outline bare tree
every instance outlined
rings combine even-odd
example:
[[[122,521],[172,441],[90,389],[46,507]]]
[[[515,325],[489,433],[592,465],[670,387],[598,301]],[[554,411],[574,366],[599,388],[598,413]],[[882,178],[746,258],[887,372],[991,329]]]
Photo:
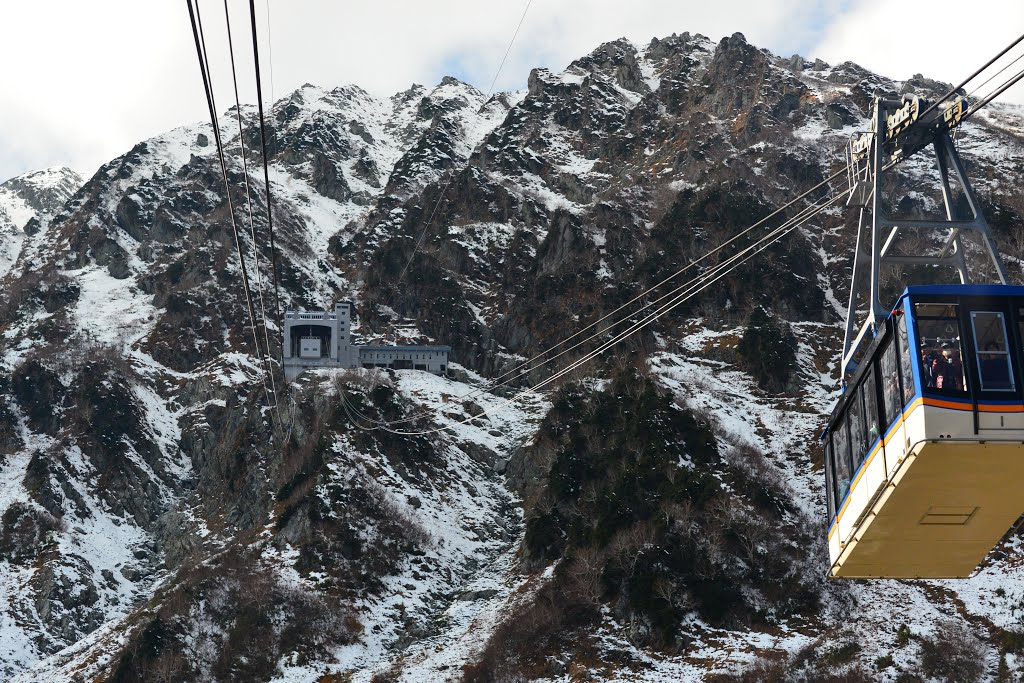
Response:
[[[580,550],[574,556],[567,573],[570,580],[571,592],[580,598],[594,605],[598,605],[603,594],[603,573],[607,558],[601,550],[593,547],[588,547]]]
[[[182,674],[185,669],[185,661],[180,653],[173,651],[167,651],[161,653],[159,657],[151,663],[147,670],[149,675],[145,680],[150,680],[156,683],[177,683],[182,680]]]

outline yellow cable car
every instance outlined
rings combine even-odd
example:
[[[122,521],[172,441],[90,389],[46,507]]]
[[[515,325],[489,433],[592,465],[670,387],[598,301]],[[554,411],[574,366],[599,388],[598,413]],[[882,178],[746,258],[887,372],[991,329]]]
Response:
[[[829,516],[828,541],[832,577],[936,578],[968,576],[1024,512],[1024,404],[1021,348],[1024,343],[1024,287],[1001,285],[935,285],[908,287],[864,353],[864,358],[832,414],[824,434],[826,484]]]

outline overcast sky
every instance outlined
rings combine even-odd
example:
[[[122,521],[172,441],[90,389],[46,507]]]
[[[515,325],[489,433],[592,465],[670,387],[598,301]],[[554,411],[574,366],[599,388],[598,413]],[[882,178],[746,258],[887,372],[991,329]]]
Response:
[[[26,3],[4,2],[0,24],[0,179],[49,165],[67,165],[87,174],[149,136],[207,117],[185,0],[37,0]],[[1023,0],[928,1],[849,0],[533,0],[497,85],[498,90],[524,88],[530,68],[541,65],[558,70],[603,42],[623,35],[642,45],[652,37],[687,31],[703,33],[715,40],[740,30],[753,43],[783,55],[798,53],[836,63],[847,59],[897,79],[919,73],[950,82],[961,80],[1024,30]],[[270,95],[272,63],[273,94],[278,98],[306,82],[330,87],[350,81],[384,97],[415,83],[432,84],[450,73],[487,90],[528,0],[256,0],[266,96]],[[219,108],[224,111],[233,102],[227,58],[223,0],[201,0]],[[248,0],[229,0],[243,100],[254,101]],[[1017,85],[1009,99],[1024,102],[1024,87]]]

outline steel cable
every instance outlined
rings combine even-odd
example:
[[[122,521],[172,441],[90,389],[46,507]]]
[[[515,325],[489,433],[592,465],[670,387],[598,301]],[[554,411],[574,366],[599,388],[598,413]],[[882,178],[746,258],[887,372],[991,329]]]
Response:
[[[819,204],[813,205],[743,250],[717,265],[707,274],[694,280],[695,284],[677,295],[653,313],[617,334],[587,354],[551,376],[505,400],[504,405],[512,404],[526,396],[533,394],[586,363],[639,330],[662,317],[720,280],[779,240],[845,197],[844,191]],[[393,434],[407,436],[429,435],[450,429],[451,425],[419,431],[394,430],[385,425],[366,426],[353,422],[356,427],[365,431],[381,430]],[[467,424],[481,415],[473,415],[454,424]],[[492,412],[485,409],[482,414]]]
[[[937,108],[940,104],[954,95],[958,92],[968,83],[979,75],[985,70],[1022,41],[1024,41],[1024,34],[1022,34],[982,66],[943,96],[930,105],[922,112],[918,115],[918,120],[922,120],[931,112]]]
[[[845,168],[844,170],[834,174],[818,185],[774,212],[758,223],[740,233],[696,261],[688,265],[654,286],[595,322],[589,324],[578,332],[566,339],[559,342],[537,356],[525,362],[469,393],[458,398],[464,400],[501,386],[549,363],[584,344],[605,333],[608,330],[599,331],[570,348],[563,351],[540,364],[520,372],[525,366],[529,365],[553,350],[584,333],[587,329],[591,328],[645,296],[654,289],[673,279],[686,270],[710,255],[738,239],[797,201],[820,188],[846,172]],[[966,84],[1022,40],[1024,36],[1020,37],[987,63],[970,77],[930,107],[925,113],[934,109],[937,105],[962,88]],[[1006,82],[976,107],[972,108],[965,117],[965,119],[1024,77],[1024,71]],[[642,307],[629,316],[634,315],[665,299],[690,284],[686,283]],[[413,421],[430,414],[430,411],[424,413],[399,420],[387,422],[376,428]],[[1003,72],[1010,66],[1022,58],[1018,57],[973,90],[975,92]],[[895,166],[899,161],[892,161],[884,166],[882,170],[888,170]],[[624,322],[626,318],[612,323],[609,328]],[[514,373],[514,377],[498,382],[505,376]],[[838,198],[829,202],[829,205],[833,205]],[[552,378],[549,378],[543,381],[545,385]],[[562,375],[562,370],[556,376]],[[575,363],[569,367],[575,367]]]
[[[979,110],[991,103],[991,101],[1024,78],[1024,68],[1012,77],[1008,79],[998,86],[992,91],[975,106],[971,107],[964,115],[963,120],[967,120]]]
[[[607,333],[609,329],[626,321],[630,318],[655,305],[680,289],[679,287],[653,301],[646,303],[638,309],[615,321],[586,338],[535,365],[531,365],[556,349],[580,336],[655,291],[765,224],[770,220],[828,184],[833,180],[847,173],[845,168],[825,179],[734,236],[684,266],[654,285],[648,288],[617,308],[588,324],[572,335],[561,340],[536,356],[527,360],[459,398],[465,400],[513,382],[567,354],[590,341]],[[398,422],[407,422],[420,418],[413,416]]]
[[[209,71],[204,34],[202,30],[201,16],[199,13],[198,0],[193,7],[193,0],[186,0],[188,9],[208,107],[217,150],[219,164],[224,183],[224,188],[236,251],[239,258],[244,293],[250,320],[253,339],[256,351],[262,357],[258,335],[255,310],[251,298],[248,274],[234,213],[234,207],[231,195],[223,143],[216,111],[211,75]],[[265,372],[260,372],[268,408],[271,407],[270,391]]]
[[[271,265],[274,293],[275,311],[276,319],[281,320],[281,313],[276,249],[275,245],[273,223],[271,191],[269,176],[269,162],[267,152],[265,125],[258,42],[255,5],[255,0],[249,0],[255,70],[260,132],[261,153],[265,184],[267,215],[271,254]],[[269,0],[268,1],[268,37],[269,35]],[[273,107],[273,101],[269,104]]]
[[[240,101],[228,2],[224,0],[224,6],[230,62],[236,106],[236,117],[238,125],[240,155],[242,164],[243,178],[249,221],[252,244],[252,251],[256,276],[256,288],[263,324],[264,338],[266,346],[265,366],[274,399],[273,407],[278,416],[278,421],[280,425],[280,415],[278,407],[278,399],[272,361],[273,354],[271,349],[260,265],[258,244],[249,178]],[[263,355],[260,350],[261,360]]]
[[[434,216],[443,200],[445,192],[451,183],[452,175],[448,174],[439,194],[438,199],[417,239],[412,253],[402,269],[396,283],[400,284],[404,278],[421,245],[426,233],[433,221]],[[493,93],[494,88],[518,34],[533,0],[528,0],[520,19],[492,81],[490,88],[479,111],[483,110]]]

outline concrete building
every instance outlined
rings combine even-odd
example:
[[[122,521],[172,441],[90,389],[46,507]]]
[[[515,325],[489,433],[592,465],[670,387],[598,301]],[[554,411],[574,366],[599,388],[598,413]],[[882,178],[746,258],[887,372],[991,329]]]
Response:
[[[443,375],[447,370],[450,346],[404,346],[352,345],[351,332],[353,306],[350,301],[336,303],[333,311],[285,312],[283,361],[286,379],[293,381],[303,370],[322,367],[343,368],[382,368],[422,370]]]

